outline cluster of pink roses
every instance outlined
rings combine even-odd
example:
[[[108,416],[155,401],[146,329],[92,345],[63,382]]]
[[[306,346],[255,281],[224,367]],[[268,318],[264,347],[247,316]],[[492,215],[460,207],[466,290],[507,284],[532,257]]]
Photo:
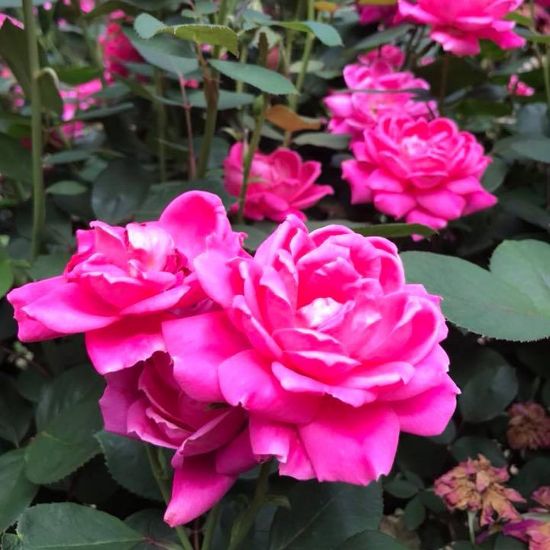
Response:
[[[203,513],[225,494],[241,472],[275,457],[281,474],[298,478],[366,484],[391,470],[400,432],[434,436],[444,429],[454,411],[458,389],[447,374],[448,359],[440,344],[448,333],[437,297],[428,294],[422,285],[406,284],[402,264],[394,244],[382,238],[361,236],[337,224],[310,233],[297,216],[289,216],[251,257],[242,247],[242,234],[233,232],[219,198],[207,192],[188,192],[173,200],[157,221],[114,227],[98,221],[77,233],[78,249],[60,276],[24,285],[7,295],[19,324],[20,340],[35,341],[84,332],[88,353],[97,371],[104,376],[107,386],[100,403],[106,429],[173,450],[174,488],[165,518],[171,526],[185,523]]]

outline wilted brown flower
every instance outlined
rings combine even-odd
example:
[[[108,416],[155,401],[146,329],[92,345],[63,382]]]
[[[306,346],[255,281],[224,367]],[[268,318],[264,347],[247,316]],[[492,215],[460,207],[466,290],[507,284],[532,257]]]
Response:
[[[527,403],[518,403],[511,406],[508,411],[509,420],[507,435],[508,442],[511,448],[519,450],[522,449],[528,449],[532,450],[550,448],[550,418],[543,407],[536,403],[529,402]]]
[[[529,538],[529,550],[550,550],[550,522],[540,522],[535,525],[531,526],[527,531]]]
[[[542,512],[550,512],[550,486],[542,486],[532,493],[531,499],[540,504],[541,508],[535,508],[531,511]]]
[[[514,507],[512,502],[525,502],[518,492],[503,485],[510,478],[506,468],[499,468],[493,467],[488,459],[482,455],[478,455],[478,460],[469,459],[461,463],[435,481],[435,493],[443,499],[450,510],[460,510],[480,512],[480,526],[489,525],[497,521],[517,520],[520,516]]]

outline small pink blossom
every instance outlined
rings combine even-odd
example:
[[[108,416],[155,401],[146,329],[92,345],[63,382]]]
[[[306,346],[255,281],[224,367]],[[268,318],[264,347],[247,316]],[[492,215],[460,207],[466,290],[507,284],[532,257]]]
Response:
[[[19,324],[19,339],[26,342],[43,340],[68,334],[85,333],[88,353],[97,370],[102,374],[127,368],[166,348],[159,329],[161,322],[196,306],[204,297],[193,273],[192,262],[199,253],[211,246],[230,256],[238,255],[241,250],[241,235],[232,232],[223,205],[217,196],[200,192],[188,192],[175,199],[164,211],[157,222],[131,223],[124,227],[114,227],[100,221],[92,222],[90,230],[77,230],[78,247],[62,275],[25,285],[9,292],[8,299],[15,309],[15,317]]]
[[[246,217],[253,220],[269,219],[275,221],[282,221],[287,215],[292,213],[305,220],[305,215],[300,211],[312,206],[322,198],[333,193],[333,189],[327,185],[319,185],[315,183],[321,172],[321,163],[314,161],[303,161],[298,153],[282,147],[269,154],[256,153],[252,161],[244,211]],[[229,194],[235,197],[239,196],[243,180],[243,160],[244,144],[239,142],[232,146],[224,162],[225,186]],[[239,208],[236,203],[230,210],[235,213]]]
[[[175,471],[171,499],[165,514],[165,521],[172,526],[186,523],[201,515],[221,499],[235,481],[238,475],[256,464],[252,451],[245,412],[239,408],[224,406],[215,406],[211,403],[198,401],[190,396],[185,385],[181,385],[169,356],[163,353],[156,353],[146,361],[141,362],[131,368],[105,375],[107,386],[100,403],[106,430],[176,451],[171,462]]]
[[[437,113],[437,107],[434,101],[416,101],[415,90],[429,90],[429,83],[407,71],[395,71],[403,62],[403,54],[395,47],[380,49],[380,56],[371,53],[359,57],[358,62],[344,67],[343,76],[349,91],[331,93],[324,101],[330,113],[331,117],[328,128],[332,133],[352,135],[352,143],[361,138],[364,131],[373,128],[380,117],[387,114],[408,115],[415,118]]]
[[[102,35],[100,36],[99,41],[103,55],[106,76],[109,81],[113,81],[116,76],[126,77],[129,73],[127,63],[133,63],[143,62],[143,58],[135,48],[125,34],[121,25],[112,18]]]
[[[410,223],[420,223],[436,229],[445,227],[447,222],[494,205],[498,199],[482,188],[480,180],[490,161],[483,149],[472,134],[459,130],[454,122],[445,118],[438,118],[431,121],[400,117],[384,116],[372,131],[364,133],[363,140],[355,142],[352,147],[355,159],[346,161],[342,164],[343,176],[350,184],[353,204],[372,203],[381,212]]]
[[[63,125],[61,129],[67,138],[73,139],[81,135],[84,127],[82,122],[73,120],[79,111],[85,111],[95,104],[94,94],[98,93],[102,88],[102,83],[98,78],[68,89],[61,89],[60,94],[64,103],[62,117],[62,121],[72,121]]]
[[[506,20],[505,16],[512,12],[522,4],[523,0],[474,0],[446,2],[439,0],[419,0],[414,3],[410,0],[399,0],[399,10],[400,16],[407,20],[431,26],[431,38],[442,45],[444,50],[461,56],[478,54],[480,50],[479,42],[483,39],[494,41],[499,47],[506,49],[519,48],[525,44],[525,39],[513,32],[515,22]]]
[[[310,233],[298,218],[290,215],[258,249],[254,258],[236,258],[230,261],[209,250],[194,259],[194,271],[204,291],[223,310],[163,323],[163,333],[181,385],[195,389],[194,398],[243,408],[248,413],[251,448],[257,460],[277,457],[280,473],[299,479],[314,479],[365,485],[391,470],[401,431],[421,435],[441,434],[455,410],[458,389],[447,374],[449,361],[440,344],[448,333],[438,297],[428,294],[423,286],[406,284],[403,266],[394,244],[383,238],[362,236],[343,226],[333,225]]]
[[[368,24],[380,22],[391,24],[394,20],[397,13],[397,5],[389,6],[378,6],[365,4],[360,1],[362,0],[356,0],[355,4],[359,16],[360,24]]]
[[[535,89],[523,82],[519,79],[518,75],[512,75],[509,80],[507,88],[510,95],[522,97],[528,97],[534,95]]]

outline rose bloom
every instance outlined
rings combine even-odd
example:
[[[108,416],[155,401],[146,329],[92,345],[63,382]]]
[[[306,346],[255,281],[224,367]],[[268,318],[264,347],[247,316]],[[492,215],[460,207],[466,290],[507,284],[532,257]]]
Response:
[[[131,223],[124,227],[114,227],[99,221],[90,223],[91,229],[77,231],[78,248],[62,275],[25,285],[10,292],[7,298],[14,307],[16,319],[19,323],[19,339],[25,342],[42,340],[68,334],[85,333],[87,350],[96,369],[102,374],[126,368],[165,348],[160,331],[160,321],[181,314],[183,308],[193,307],[204,298],[192,269],[192,261],[196,255],[211,246],[232,257],[241,251],[241,235],[232,232],[223,205],[217,196],[200,192],[190,192],[182,195],[167,206],[157,222]]]
[[[108,81],[114,81],[116,76],[127,77],[129,74],[127,63],[138,62],[143,62],[143,58],[135,48],[125,34],[121,25],[111,18],[105,30],[99,38],[99,43],[102,51],[105,70],[105,75]]]
[[[484,39],[493,41],[500,47],[504,49],[519,48],[525,44],[525,39],[513,32],[516,22],[505,20],[505,16],[512,12],[522,4],[523,0],[475,0],[444,2],[440,0],[419,0],[414,3],[410,0],[398,0],[399,13],[402,18],[414,22],[431,26],[431,38],[442,45],[444,50],[461,56],[470,55],[477,55],[480,51],[480,40]]]
[[[207,295],[223,309],[163,323],[163,333],[181,386],[193,389],[192,398],[213,402],[225,402],[248,411],[251,448],[257,459],[277,457],[281,474],[304,480],[339,481],[365,485],[391,470],[400,432],[431,436],[442,432],[455,410],[458,389],[447,374],[448,358],[439,343],[448,335],[439,298],[428,294],[422,285],[406,285],[403,266],[395,246],[388,239],[360,236],[344,226],[333,225],[310,233],[298,218],[290,215],[258,249],[254,258],[238,258],[228,261],[212,249],[195,258],[194,271]]]
[[[396,56],[396,49],[382,49],[379,56],[369,54],[358,57],[358,63],[348,65],[344,68],[343,75],[348,91],[332,93],[324,99],[331,116],[328,128],[332,133],[352,135],[352,142],[361,139],[364,131],[372,129],[380,117],[386,114],[402,115],[406,114],[415,118],[437,113],[437,106],[435,101],[416,101],[414,90],[429,90],[429,85],[425,80],[416,77],[409,71],[395,71],[403,62],[403,54]]]
[[[517,520],[521,517],[512,504],[524,502],[524,500],[518,492],[504,485],[510,478],[506,468],[497,468],[492,466],[489,460],[480,454],[476,460],[470,459],[463,462],[436,480],[434,486],[435,494],[443,499],[449,510],[453,511],[458,510],[476,512],[481,512],[480,521],[481,526],[490,525],[498,521],[506,521]]]
[[[511,448],[516,450],[525,449],[533,450],[550,448],[550,417],[542,406],[536,403],[517,403],[511,406],[508,411],[509,419],[507,434],[507,439]]]
[[[172,526],[188,523],[212,507],[229,489],[239,474],[253,466],[256,462],[251,449],[245,413],[242,409],[220,405],[215,408],[211,403],[195,400],[187,393],[188,385],[180,385],[177,374],[168,354],[156,353],[146,361],[138,363],[134,367],[106,375],[107,386],[100,403],[106,430],[176,451],[171,462],[175,470],[171,499],[165,514],[165,521]],[[200,363],[196,367],[200,373]]]
[[[352,204],[372,203],[379,211],[410,223],[419,223],[435,229],[444,228],[449,221],[494,205],[498,200],[481,186],[480,179],[490,160],[472,134],[460,130],[451,119],[439,118],[429,121],[424,119],[416,120],[406,117],[384,116],[372,131],[364,133],[363,141],[355,142],[352,147],[355,158],[342,163],[343,176],[351,185]]]
[[[294,214],[304,220],[306,216],[300,211],[312,206],[325,196],[333,193],[332,187],[315,183],[321,172],[321,163],[314,161],[303,161],[298,153],[282,147],[269,154],[256,152],[252,161],[243,215],[252,220],[268,219],[280,222],[289,214]],[[231,196],[239,197],[243,181],[243,166],[244,144],[240,142],[232,146],[224,163],[224,181],[226,189]],[[231,212],[238,212],[238,204],[233,204]]]
[[[79,111],[83,111],[93,106],[95,102],[93,95],[99,92],[102,88],[102,83],[98,78],[68,89],[61,89],[60,94],[64,102],[63,107],[62,120],[71,122],[62,125],[61,130],[66,137],[70,139],[74,139],[81,136],[84,128],[84,123],[79,121],[73,121],[74,117],[78,114]]]
[[[528,97],[534,95],[535,89],[523,82],[519,79],[518,75],[512,75],[509,80],[507,88],[510,95],[522,97]]]
[[[397,13],[397,6],[376,6],[364,4],[359,0],[355,3],[359,18],[361,24],[369,24],[379,22],[381,21],[387,24],[391,24],[393,21]]]

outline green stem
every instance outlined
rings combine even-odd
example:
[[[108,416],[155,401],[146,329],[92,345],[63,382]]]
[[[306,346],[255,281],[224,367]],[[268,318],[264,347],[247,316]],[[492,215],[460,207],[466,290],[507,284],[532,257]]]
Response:
[[[243,181],[238,200],[238,223],[242,224],[244,221],[244,211],[251,168],[254,155],[258,148],[261,137],[261,132],[265,119],[268,102],[268,95],[264,93],[261,97],[262,101],[258,114],[256,117],[253,133],[248,147],[245,154],[243,169]]]
[[[146,449],[152,472],[158,485],[159,489],[166,504],[170,501],[171,496],[167,481],[167,477],[162,466],[162,462],[160,458],[161,449],[147,444]],[[174,528],[184,550],[195,550],[188,537],[185,530],[181,525]]]
[[[211,148],[216,128],[218,109],[219,85],[216,72],[209,67],[203,55],[199,45],[197,43],[197,56],[203,73],[204,89],[204,93],[207,107],[205,124],[197,166],[197,176],[199,179],[205,177],[208,167]]]
[[[208,515],[204,528],[204,536],[201,548],[201,550],[211,550],[211,546],[213,541],[214,536],[214,532],[217,524],[221,509],[219,502],[217,505],[212,508]]]
[[[450,64],[450,57],[446,52],[443,57],[443,61],[441,75],[439,95],[439,108],[442,116],[444,112],[444,103],[446,96],[448,79]]]
[[[475,517],[476,517],[474,512],[468,511],[467,515],[468,527],[470,542],[474,545],[476,544],[475,529]]]
[[[313,48],[315,37],[313,33],[308,32],[306,38],[304,49],[301,61],[300,71],[297,78],[295,86],[298,93],[292,94],[289,99],[289,107],[294,111],[296,111],[300,95],[302,91],[306,76],[310,58]],[[313,20],[315,15],[314,10],[314,0],[307,0],[307,20]],[[289,147],[292,137],[292,132],[286,131],[282,146]]]
[[[255,493],[249,507],[236,525],[231,534],[230,542],[227,550],[237,550],[244,541],[254,522],[258,512],[265,500],[269,484],[270,462],[262,463],[259,476],[256,483]]]
[[[546,47],[545,65],[544,63],[542,67],[545,86],[547,104],[548,108],[547,114],[550,119],[550,47],[548,44]]]
[[[33,205],[33,222],[31,246],[31,253],[33,260],[37,257],[40,251],[41,240],[44,232],[45,218],[45,196],[42,165],[42,106],[39,82],[39,75],[40,69],[36,27],[34,18],[32,0],[22,0],[25,30],[28,46],[29,65],[31,78],[31,123],[32,157]]]
[[[164,182],[167,178],[166,153],[166,149],[165,145],[166,141],[166,125],[167,121],[165,105],[162,103],[161,98],[163,97],[164,89],[162,73],[160,69],[155,69],[154,76],[155,90],[157,98],[155,101],[155,108],[157,116],[157,131],[158,153],[159,163],[160,181]]]

